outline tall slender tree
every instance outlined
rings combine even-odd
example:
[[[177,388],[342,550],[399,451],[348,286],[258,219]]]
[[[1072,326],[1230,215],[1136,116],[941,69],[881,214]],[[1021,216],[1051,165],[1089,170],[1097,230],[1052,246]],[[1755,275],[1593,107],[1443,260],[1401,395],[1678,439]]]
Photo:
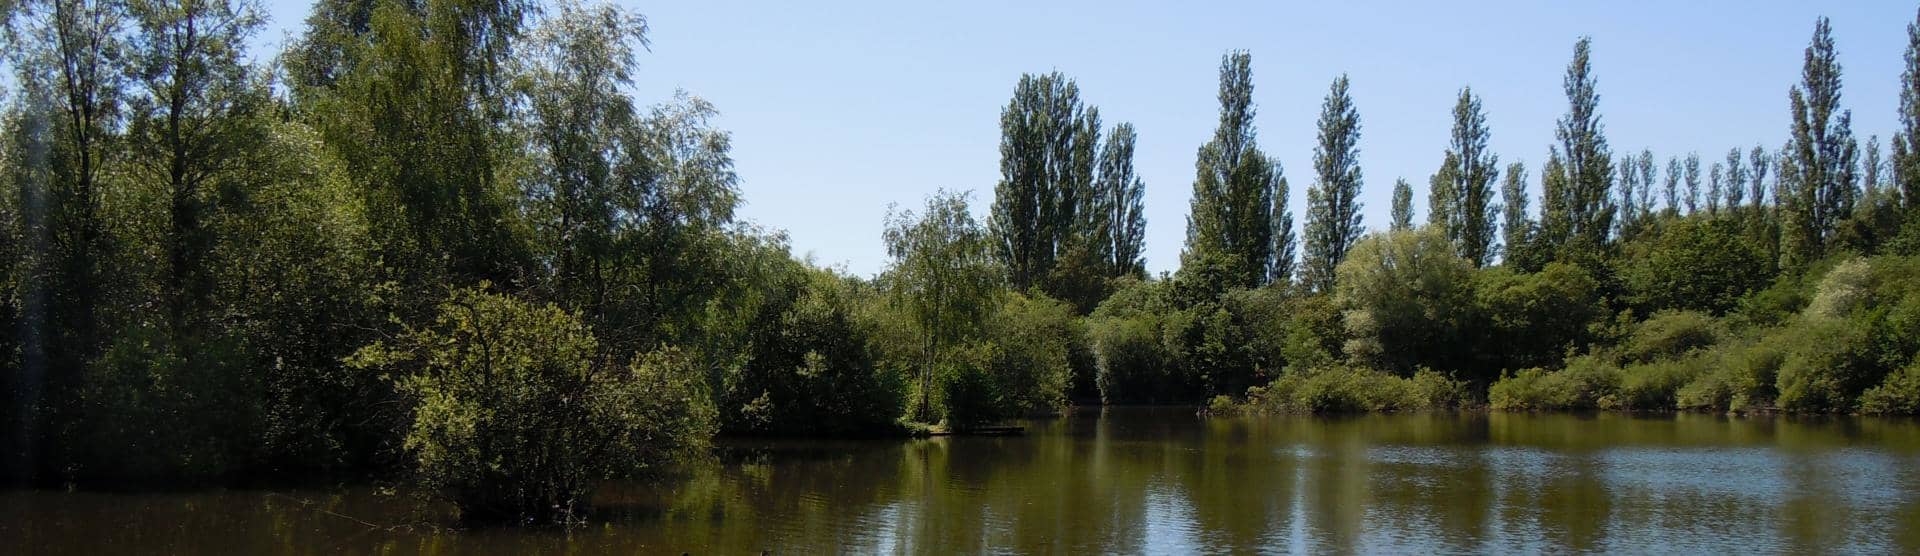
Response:
[[[1683,167],[1682,161],[1676,157],[1669,157],[1666,170],[1664,185],[1665,210],[1669,215],[1679,214],[1681,204],[1679,190],[1679,185],[1682,179]]]
[[[1711,164],[1709,173],[1708,186],[1705,202],[1709,214],[1718,214],[1720,206],[1720,201],[1723,195],[1726,168],[1718,160]]]
[[[1638,172],[1638,190],[1636,196],[1639,205],[1636,210],[1642,220],[1651,216],[1654,200],[1652,189],[1657,178],[1657,167],[1655,159],[1650,150],[1644,148],[1636,161]]]
[[[1748,152],[1748,162],[1751,173],[1751,178],[1749,184],[1749,201],[1753,209],[1757,212],[1762,206],[1767,204],[1767,192],[1766,179],[1774,163],[1774,157],[1763,146],[1757,145]]]
[[[1601,248],[1609,242],[1614,214],[1611,197],[1613,172],[1613,163],[1598,110],[1599,96],[1591,66],[1591,38],[1583,37],[1577,41],[1562,84],[1569,102],[1569,111],[1559,122],[1556,133],[1559,144],[1555,147],[1563,162],[1565,188],[1563,205],[1566,213],[1566,247],[1587,250]]]
[[[1291,217],[1285,213],[1285,183],[1279,163],[1259,150],[1255,136],[1250,54],[1237,50],[1222,57],[1218,98],[1221,106],[1218,126],[1212,139],[1197,151],[1195,180],[1182,263],[1182,274],[1227,277],[1224,283],[1201,284],[1202,290],[1214,295],[1234,287],[1255,287],[1290,276],[1292,268],[1290,243]]]
[[[1892,139],[1891,152],[1892,179],[1900,193],[1904,209],[1908,212],[1909,222],[1918,217],[1912,215],[1920,205],[1920,13],[1916,13],[1916,21],[1907,24],[1907,44],[1903,55],[1904,67],[1900,78],[1899,127]]]
[[[1729,150],[1725,159],[1727,183],[1724,192],[1726,209],[1731,213],[1737,213],[1743,205],[1747,192],[1747,182],[1749,175],[1740,149],[1736,147]]]
[[[1447,164],[1441,173],[1447,181],[1446,215],[1445,228],[1458,253],[1476,266],[1485,266],[1492,259],[1498,207],[1494,200],[1494,182],[1499,172],[1497,156],[1487,149],[1490,135],[1481,101],[1469,88],[1462,88],[1453,111],[1453,123],[1446,160]]]
[[[1318,140],[1315,150],[1316,183],[1308,195],[1309,210],[1306,228],[1306,282],[1314,291],[1331,292],[1335,279],[1335,269],[1344,259],[1347,251],[1363,232],[1360,195],[1363,177],[1358,162],[1360,130],[1359,116],[1349,93],[1349,79],[1343,74],[1332,82],[1318,122]]]
[[[1527,173],[1523,163],[1515,162],[1508,165],[1502,185],[1503,211],[1503,263],[1509,266],[1522,266],[1527,264],[1528,252],[1535,226],[1528,214],[1529,202],[1527,190]]]
[[[1411,229],[1413,220],[1412,193],[1410,184],[1403,178],[1398,178],[1395,183],[1392,196],[1391,218],[1390,229],[1397,231]]]
[[[1134,154],[1136,135],[1132,124],[1123,122],[1114,127],[1102,149],[1100,157],[1097,196],[1104,222],[1101,237],[1109,258],[1107,263],[1113,276],[1129,276],[1144,277],[1145,273],[1143,256],[1145,227],[1144,204],[1144,183],[1134,170]]]
[[[1700,166],[1701,160],[1697,152],[1688,154],[1684,161],[1685,205],[1687,214],[1693,214],[1699,212],[1701,193],[1701,170]]]
[[[1001,176],[989,214],[995,252],[1009,274],[1010,284],[1018,290],[1048,286],[1047,281],[1076,231],[1075,222],[1087,216],[1081,212],[1083,203],[1093,197],[1093,176],[1096,171],[1093,150],[1098,127],[1098,113],[1082,104],[1076,82],[1057,72],[1042,75],[1023,74],[1009,103],[1001,112]]]
[[[1855,195],[1857,143],[1851,132],[1851,112],[1840,108],[1842,68],[1837,61],[1829,20],[1823,17],[1818,20],[1810,43],[1806,50],[1802,81],[1791,89],[1789,95],[1792,121],[1791,136],[1785,155],[1780,160],[1780,176],[1786,193],[1783,235],[1785,267],[1799,267],[1823,256],[1838,219],[1850,213]]]

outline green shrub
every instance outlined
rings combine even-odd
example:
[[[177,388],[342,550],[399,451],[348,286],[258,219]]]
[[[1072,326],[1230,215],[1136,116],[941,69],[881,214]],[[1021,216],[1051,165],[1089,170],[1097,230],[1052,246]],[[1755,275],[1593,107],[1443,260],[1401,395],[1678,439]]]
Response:
[[[1714,365],[1676,393],[1676,406],[1681,409],[1745,411],[1770,406],[1776,396],[1775,388],[1778,372],[1787,357],[1775,338],[1770,337],[1760,341],[1720,348],[1710,360]]]
[[[1329,367],[1307,370],[1290,370],[1265,387],[1249,388],[1246,407],[1254,411],[1282,413],[1333,413],[1426,410],[1458,407],[1466,398],[1466,384],[1434,371],[1422,369],[1412,378],[1399,377],[1382,371],[1349,367]]]
[[[1871,355],[1872,337],[1865,327],[1846,320],[1808,321],[1797,326],[1793,334],[1785,336],[1788,354],[1783,362],[1777,377],[1778,405],[1787,410],[1817,412],[1846,411],[1854,407],[1855,396],[1864,389],[1877,383],[1881,376],[1873,371],[1878,367]]]
[[[983,369],[993,377],[1008,415],[1039,415],[1056,414],[1064,407],[1071,373],[1070,346],[1082,333],[1071,306],[1047,297],[1010,294],[985,327],[986,339]]]
[[[1348,340],[1342,351],[1356,362],[1398,374],[1409,375],[1418,367],[1473,368],[1476,338],[1482,329],[1474,302],[1474,269],[1470,263],[1456,254],[1452,242],[1436,227],[1368,235],[1353,246],[1337,269],[1335,299],[1342,311]]]
[[[1188,375],[1181,372],[1181,354],[1174,349],[1181,339],[1172,321],[1186,320],[1183,312],[1176,310],[1169,301],[1171,284],[1165,281],[1147,282],[1124,280],[1121,287],[1087,319],[1086,328],[1096,368],[1096,382],[1103,403],[1170,402],[1192,400],[1198,388]]]
[[[1620,370],[1621,381],[1618,393],[1596,400],[1596,405],[1604,409],[1665,410],[1676,408],[1677,393],[1685,386],[1693,382],[1706,371],[1709,358],[1702,356],[1630,365]]]
[[[956,357],[942,363],[938,371],[939,404],[943,420],[950,429],[963,430],[989,424],[1002,418],[1007,405],[999,393],[1003,390],[994,382],[994,377],[967,357]]]
[[[1589,272],[1578,266],[1555,262],[1548,263],[1541,272],[1530,274],[1515,273],[1503,267],[1481,270],[1476,281],[1476,302],[1489,321],[1486,349],[1482,349],[1485,368],[1492,370],[1558,365],[1569,351],[1583,348],[1589,340],[1591,327],[1604,313],[1596,281]],[[1492,374],[1483,377],[1488,382],[1498,377]]]
[[[1637,326],[1621,348],[1621,355],[1626,362],[1650,362],[1681,357],[1695,350],[1712,346],[1721,340],[1723,333],[1721,325],[1709,315],[1692,311],[1667,311],[1655,315]]]
[[[1569,360],[1567,368],[1557,371],[1534,368],[1508,374],[1489,388],[1488,397],[1489,406],[1498,410],[1550,410],[1593,409],[1602,407],[1602,400],[1612,398],[1620,391],[1623,380],[1621,370],[1597,358],[1584,356]]]
[[[886,428],[901,415],[904,396],[901,374],[878,365],[870,323],[858,318],[854,296],[836,275],[823,271],[801,269],[794,265],[746,325],[750,344],[745,362],[724,376],[719,404],[721,429],[731,432],[806,434],[858,434]]]
[[[573,520],[585,509],[597,481],[634,474],[690,449],[704,446],[713,432],[713,412],[695,364],[682,352],[669,348],[621,365],[600,353],[598,342],[577,316],[551,305],[535,305],[512,297],[484,292],[484,286],[459,290],[439,306],[438,317],[429,327],[410,328],[392,345],[377,343],[362,349],[348,361],[352,366],[395,374],[399,388],[413,401],[413,419],[403,444],[416,459],[419,478],[450,497],[467,520],[539,522]]]
[[[1732,308],[1749,292],[1765,287],[1770,267],[1764,253],[1741,236],[1736,221],[1729,219],[1682,218],[1670,222],[1649,238],[1626,242],[1618,276],[1627,291],[1627,300],[1642,314],[1671,310],[1694,310],[1721,315]]]
[[[1860,396],[1860,411],[1869,414],[1894,415],[1920,415],[1920,362],[1916,362],[1889,376],[1879,385],[1869,389]]]

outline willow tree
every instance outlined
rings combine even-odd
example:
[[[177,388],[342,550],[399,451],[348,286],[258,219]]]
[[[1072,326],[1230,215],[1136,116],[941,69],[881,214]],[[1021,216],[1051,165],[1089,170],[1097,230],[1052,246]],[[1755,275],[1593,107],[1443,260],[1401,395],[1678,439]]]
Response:
[[[1359,117],[1349,92],[1349,79],[1343,74],[1332,82],[1318,121],[1318,139],[1314,155],[1316,182],[1308,193],[1308,218],[1305,229],[1305,283],[1316,292],[1331,292],[1336,280],[1336,268],[1364,231],[1359,198],[1363,178],[1358,162],[1360,127]]]

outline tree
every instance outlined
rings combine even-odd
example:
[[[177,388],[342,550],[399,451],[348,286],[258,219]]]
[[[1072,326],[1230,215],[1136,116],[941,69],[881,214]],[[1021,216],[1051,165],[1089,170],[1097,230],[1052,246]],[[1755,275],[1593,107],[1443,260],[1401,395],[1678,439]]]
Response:
[[[1654,202],[1652,191],[1657,175],[1656,163],[1653,154],[1648,149],[1643,149],[1637,161],[1638,177],[1637,181],[1638,189],[1635,197],[1638,203],[1636,210],[1640,218],[1645,218],[1651,215]]]
[[[1113,276],[1145,277],[1145,270],[1142,256],[1145,231],[1144,202],[1144,183],[1135,173],[1133,164],[1135,140],[1134,127],[1129,123],[1121,123],[1116,126],[1101,150],[1098,182],[1100,203],[1106,215],[1105,251],[1110,255],[1109,265]]]
[[[1504,248],[1504,265],[1525,268],[1532,266],[1531,248],[1535,225],[1528,215],[1529,201],[1526,189],[1527,173],[1523,163],[1516,162],[1508,165],[1502,185]]]
[[[115,154],[123,113],[124,68],[117,63],[123,45],[124,4],[108,0],[50,0],[17,6],[23,25],[8,41],[19,71],[22,167],[15,177],[22,200],[24,234],[36,252],[25,261],[23,293],[28,329],[24,330],[21,376],[17,385],[22,435],[28,439],[20,460],[47,470],[58,469],[71,447],[59,441],[58,433],[75,419],[82,370],[101,353],[107,339],[102,333],[102,296],[113,269],[108,265],[113,247],[103,213],[104,183]]]
[[[1665,209],[1667,213],[1675,215],[1680,214],[1680,199],[1678,186],[1682,178],[1683,166],[1681,160],[1676,157],[1669,157],[1666,169],[1664,184]]]
[[[1010,284],[1019,291],[1037,287],[1051,292],[1059,289],[1048,278],[1069,254],[1104,258],[1104,241],[1075,246],[1077,238],[1092,239],[1104,235],[1091,224],[1106,219],[1092,206],[1095,199],[1096,148],[1100,123],[1097,109],[1083,107],[1075,81],[1055,71],[1044,75],[1023,75],[1001,117],[1001,181],[996,185],[990,220],[996,253],[1009,273]]]
[[[1585,250],[1602,248],[1610,239],[1614,209],[1611,200],[1613,164],[1598,111],[1598,96],[1595,79],[1591,74],[1590,54],[1591,38],[1583,37],[1575,44],[1573,58],[1567,68],[1563,86],[1569,102],[1569,111],[1557,122],[1555,151],[1562,161],[1561,170],[1565,189],[1557,195],[1560,199],[1547,201],[1548,206],[1558,205],[1566,216],[1556,218],[1564,221],[1563,249],[1569,247]]]
[[[1357,361],[1404,375],[1411,375],[1418,365],[1455,371],[1465,368],[1473,353],[1467,336],[1477,330],[1474,314],[1460,309],[1473,307],[1473,269],[1470,262],[1456,255],[1450,241],[1439,230],[1428,227],[1419,230],[1373,234],[1356,244],[1349,257],[1339,267],[1340,276],[1335,294],[1350,339],[1344,351]]]
[[[1903,55],[1904,65],[1900,80],[1901,85],[1899,107],[1899,128],[1893,137],[1891,159],[1893,179],[1901,194],[1904,209],[1911,214],[1920,206],[1920,13],[1916,13],[1916,21],[1907,25],[1907,45]],[[1908,216],[1909,221],[1915,217]]]
[[[1249,54],[1241,50],[1222,56],[1218,98],[1221,105],[1219,121],[1213,138],[1199,149],[1185,247],[1182,254],[1182,274],[1193,277],[1212,275],[1223,277],[1224,283],[1200,285],[1201,290],[1215,296],[1231,288],[1253,288],[1275,281],[1284,282],[1292,273],[1291,216],[1285,208],[1286,183],[1279,163],[1258,149],[1253,121],[1252,86]]]
[[[177,334],[189,331],[188,317],[200,314],[213,288],[205,261],[215,239],[209,232],[205,221],[220,209],[214,189],[231,184],[235,173],[243,170],[240,151],[260,144],[265,129],[253,115],[267,100],[264,92],[255,87],[239,58],[245,43],[263,22],[256,6],[219,0],[183,1],[136,0],[127,4],[137,26],[130,45],[136,93],[129,105],[131,158],[144,176],[164,184],[169,226],[166,239],[168,314],[170,328]]]
[[[1689,153],[1684,162],[1684,177],[1686,189],[1685,206],[1687,215],[1698,213],[1701,196],[1700,180],[1701,176],[1700,165],[1701,160],[1697,153]]]
[[[1838,220],[1851,212],[1855,192],[1857,144],[1851,132],[1851,111],[1840,109],[1841,89],[1841,67],[1837,62],[1829,21],[1824,17],[1817,20],[1812,40],[1806,50],[1802,81],[1790,90],[1789,96],[1793,126],[1787,151],[1780,161],[1780,178],[1787,193],[1783,234],[1785,265],[1797,267],[1822,257]]]
[[[1756,212],[1766,204],[1768,189],[1765,184],[1767,176],[1774,163],[1773,157],[1764,147],[1757,145],[1748,152],[1748,162],[1751,173],[1749,185],[1749,201]]]
[[[1449,182],[1445,190],[1446,216],[1444,229],[1461,256],[1479,267],[1491,262],[1498,207],[1493,201],[1493,184],[1499,173],[1498,157],[1488,151],[1489,132],[1481,102],[1469,88],[1462,88],[1454,108],[1450,147],[1447,151],[1446,165],[1440,173],[1441,178]]]
[[[1318,125],[1318,142],[1315,149],[1316,182],[1308,196],[1309,212],[1306,227],[1305,281],[1314,291],[1331,292],[1337,275],[1334,271],[1364,230],[1360,211],[1362,204],[1358,199],[1362,185],[1362,175],[1358,162],[1360,130],[1359,116],[1348,93],[1349,80],[1344,74],[1333,81],[1323,106]]]
[[[970,216],[966,195],[941,191],[930,197],[922,214],[890,208],[883,237],[892,260],[884,275],[894,304],[907,312],[917,326],[922,345],[917,397],[909,412],[915,418],[928,422],[936,415],[930,395],[935,385],[934,372],[945,351],[978,334],[986,315],[991,312],[1002,273],[988,253],[988,235]]]
[[[1410,184],[1403,178],[1398,178],[1395,183],[1391,202],[1392,206],[1390,229],[1394,231],[1412,229],[1413,209],[1411,205],[1412,193]]]
[[[455,291],[440,307],[432,324],[409,329],[392,344],[376,343],[355,354],[348,363],[358,368],[395,373],[398,387],[416,403],[404,442],[426,483],[442,490],[459,506],[465,519],[483,521],[575,521],[588,506],[595,483],[639,472],[705,446],[713,431],[714,416],[694,365],[683,352],[668,348],[622,362],[603,357],[592,331],[573,314],[552,305],[537,305],[487,291],[485,285]]]
[[[1747,181],[1749,177],[1740,148],[1733,148],[1728,151],[1725,162],[1727,182],[1723,191],[1726,209],[1731,213],[1736,213],[1742,206],[1747,193]]]

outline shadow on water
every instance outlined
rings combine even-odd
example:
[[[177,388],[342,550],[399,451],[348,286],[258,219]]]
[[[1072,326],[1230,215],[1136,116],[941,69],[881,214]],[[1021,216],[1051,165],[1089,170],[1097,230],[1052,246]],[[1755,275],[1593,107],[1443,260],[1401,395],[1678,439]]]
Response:
[[[407,494],[360,488],[303,491],[215,490],[132,493],[25,491],[0,494],[0,553],[272,552],[518,553],[561,550],[657,553],[856,552],[1063,552],[1192,553],[1230,550],[1464,553],[1526,551],[1689,552],[1916,552],[1920,544],[1920,422],[1853,418],[1744,418],[1691,414],[1520,414],[1486,413],[1220,418],[1197,417],[1190,408],[1094,408],[1029,422],[1026,436],[867,440],[723,439],[712,458],[657,481],[611,483],[599,491],[593,524],[569,530],[437,529],[447,510]]]

